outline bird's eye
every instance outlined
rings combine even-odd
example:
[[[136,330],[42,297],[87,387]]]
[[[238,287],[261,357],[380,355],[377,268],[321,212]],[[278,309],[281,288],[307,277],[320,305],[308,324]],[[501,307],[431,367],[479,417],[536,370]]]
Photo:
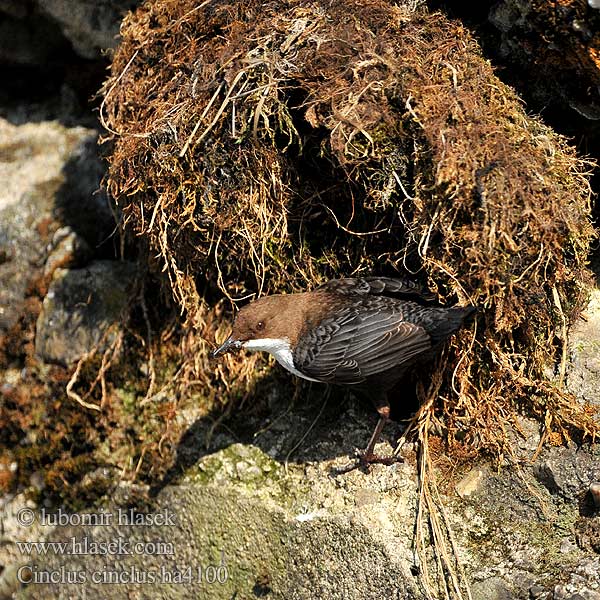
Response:
[[[259,321],[257,324],[257,329],[260,330],[264,329],[264,323],[263,321]]]

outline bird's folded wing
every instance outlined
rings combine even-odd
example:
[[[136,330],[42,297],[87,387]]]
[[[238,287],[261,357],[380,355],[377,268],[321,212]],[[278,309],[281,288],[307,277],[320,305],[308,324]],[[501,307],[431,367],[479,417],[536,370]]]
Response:
[[[363,382],[368,377],[402,365],[431,348],[431,340],[426,331],[420,326],[404,321],[399,313],[390,309],[368,312],[352,311],[334,318],[327,319],[301,339],[294,351],[294,363],[299,370],[316,380],[345,384],[357,384]]]
[[[435,300],[435,297],[420,284],[413,281],[401,278],[373,277],[365,277],[363,278],[345,278],[328,281],[317,288],[319,290],[337,293],[346,295],[351,294],[366,295],[368,294],[395,297],[418,297],[428,302]]]

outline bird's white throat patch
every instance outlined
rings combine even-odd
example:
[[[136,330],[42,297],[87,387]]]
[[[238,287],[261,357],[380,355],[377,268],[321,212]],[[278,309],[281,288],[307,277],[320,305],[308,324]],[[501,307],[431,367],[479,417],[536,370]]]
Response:
[[[277,338],[264,338],[262,339],[255,339],[244,342],[241,346],[250,351],[265,351],[271,354],[285,369],[299,377],[311,381],[319,381],[306,376],[295,368],[290,344],[287,339]]]

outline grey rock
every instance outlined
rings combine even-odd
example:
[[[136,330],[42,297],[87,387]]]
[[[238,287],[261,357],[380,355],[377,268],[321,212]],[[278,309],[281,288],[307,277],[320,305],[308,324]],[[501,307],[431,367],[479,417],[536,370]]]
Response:
[[[14,593],[19,589],[20,585],[17,574],[20,565],[16,564],[11,564],[5,567],[0,574],[0,600],[8,600],[12,598]]]
[[[530,600],[542,600],[548,597],[551,592],[544,587],[540,585],[533,585],[529,590],[529,596]]]
[[[554,600],[600,600],[600,594],[591,590],[586,590],[582,593],[571,593],[569,590],[569,586],[559,585],[555,587],[554,592],[552,598]]]
[[[600,562],[600,558],[596,557],[585,557],[573,568],[567,573],[567,582],[556,585],[553,591],[553,600],[600,600]]]
[[[58,25],[39,15],[34,13],[32,7],[24,2],[8,2],[4,0],[0,4],[0,62],[6,64],[31,67],[31,66],[46,65],[51,57],[57,54],[63,48],[68,45]]]
[[[597,17],[592,10],[581,10],[581,3],[558,4],[534,3],[527,0],[500,0],[491,4],[488,20],[498,31],[499,36],[498,51],[504,62],[509,64],[514,76],[518,77],[521,86],[525,86],[528,97],[535,103],[546,108],[550,105],[562,108],[566,114],[586,118],[594,127],[600,117],[600,95],[596,80],[596,68],[591,61],[589,66],[578,57],[584,54],[597,29]]]
[[[65,175],[65,166],[81,144],[87,145],[89,140],[96,140],[97,132],[82,127],[66,128],[55,122],[35,123],[16,126],[0,118],[0,233],[0,335],[16,323],[22,311],[22,305],[27,287],[41,273],[45,260],[48,246],[54,231],[60,227],[55,214],[56,194],[69,182]],[[80,207],[90,206],[94,201],[91,195],[86,198],[79,195]]]
[[[101,51],[116,46],[120,23],[125,13],[139,4],[139,0],[36,0],[40,9],[59,23],[64,35],[71,43],[77,53],[86,58],[96,58],[100,56]]]
[[[484,581],[475,583],[471,589],[473,600],[512,600],[514,597],[510,585],[500,577],[492,577]]]
[[[73,364],[99,344],[103,347],[113,339],[106,335],[110,328],[121,320],[130,300],[136,271],[134,263],[111,261],[94,261],[84,268],[71,270],[57,269],[44,301],[37,323],[35,344],[37,355],[46,362],[67,365]]]
[[[15,592],[21,587],[18,577],[19,569],[27,565],[30,556],[20,551],[15,541],[26,539],[33,539],[43,541],[47,532],[38,523],[32,522],[29,527],[22,527],[22,515],[34,514],[35,504],[27,498],[25,494],[21,493],[16,495],[7,494],[0,497],[0,560],[2,567],[0,571],[0,600],[11,600]]]
[[[23,18],[27,16],[29,7],[28,6],[27,0],[0,0],[0,13],[5,13],[13,17],[18,18]]]
[[[125,14],[139,4],[141,0],[0,0],[0,60],[7,64],[34,66],[44,66],[61,53],[68,52],[70,47],[84,59],[100,59],[103,51],[116,47],[120,24]]]
[[[568,536],[563,539],[560,543],[559,550],[561,553],[566,554],[576,551],[577,545],[574,540],[572,536]]]
[[[96,135],[90,135],[82,140],[73,150],[62,170],[65,182],[57,191],[54,202],[54,212],[60,222],[69,227],[89,245],[92,252],[114,257],[118,241],[116,235],[117,208],[109,202],[107,194],[101,187],[101,181],[106,171],[106,166],[99,155]]]
[[[348,417],[353,409],[322,426],[342,443],[322,446],[317,455],[310,440],[312,460],[303,459],[282,466],[291,432],[305,431],[308,425],[294,411],[281,418],[282,428],[259,437],[260,446],[236,443],[226,430],[214,436],[219,449],[206,454],[199,449],[199,428],[179,454],[185,461],[175,469],[180,476],[155,492],[153,506],[142,511],[157,514],[166,511],[173,515],[174,524],[148,527],[136,526],[68,527],[52,531],[51,540],[71,539],[107,542],[122,539],[132,543],[170,542],[172,554],[146,552],[136,556],[93,555],[69,556],[49,555],[32,559],[39,570],[63,569],[86,574],[86,584],[69,587],[70,598],[102,598],[106,587],[91,581],[92,573],[124,572],[141,578],[162,572],[160,584],[131,583],[121,588],[122,594],[144,599],[202,597],[220,599],[264,597],[279,600],[337,600],[375,598],[421,600],[424,596],[412,546],[418,499],[416,468],[412,460],[389,467],[375,464],[369,474],[354,471],[341,477],[330,477],[330,466],[344,464],[349,458],[340,455],[340,445],[355,437],[357,424]],[[599,588],[598,557],[593,552],[570,546],[568,554],[561,552],[568,532],[579,515],[579,506],[551,493],[537,482],[532,469],[523,462],[519,468],[505,467],[500,471],[482,464],[476,492],[462,499],[450,491],[441,497],[453,532],[457,552],[471,585],[472,600],[513,599],[551,600],[556,592],[565,600],[576,593],[590,600]],[[174,583],[164,579],[179,572],[197,573],[210,566],[227,568],[227,581],[222,584]],[[105,510],[117,514],[120,508],[135,505],[135,495],[142,497],[141,490],[121,483]],[[40,587],[29,586],[18,598],[35,598]],[[44,587],[47,596],[59,595],[58,587]],[[560,453],[550,456],[558,468]],[[378,452],[390,452],[384,441]],[[274,459],[267,452],[280,447]],[[541,460],[549,460],[548,451],[543,450]],[[573,456],[564,448],[567,464]]]
[[[257,448],[235,444],[208,457],[179,484],[163,488],[149,514],[166,516],[169,524],[155,527],[125,526],[118,505],[113,504],[106,512],[113,514],[112,523],[101,527],[63,527],[53,531],[52,539],[85,539],[105,542],[121,539],[129,543],[163,543],[162,554],[149,551],[137,556],[50,556],[35,561],[40,569],[47,570],[63,567],[66,571],[86,573],[86,585],[74,585],[69,588],[70,598],[105,598],[106,585],[92,583],[92,573],[132,573],[141,579],[152,574],[160,579],[152,585],[133,583],[124,587],[124,594],[139,598],[184,598],[199,597],[217,599],[267,597],[290,600],[323,599],[363,600],[369,598],[383,598],[393,600],[423,600],[424,596],[409,568],[412,562],[409,547],[403,548],[402,537],[410,535],[410,505],[414,498],[384,498],[380,493],[378,503],[356,507],[351,499],[361,484],[361,478],[349,478],[347,493],[339,491],[334,480],[323,473],[306,483],[303,467],[294,466],[288,472]],[[241,476],[236,467],[242,459],[263,474],[260,482]],[[225,572],[221,583],[199,582],[199,573],[208,574],[219,567]],[[374,487],[394,474],[382,470],[367,485]],[[386,518],[395,535],[383,536],[376,526]],[[192,580],[175,585],[171,579],[178,573],[192,573]],[[31,585],[17,597],[35,598],[40,587]],[[122,504],[130,503],[123,485],[114,498]],[[59,594],[60,586],[44,586],[45,594]]]
[[[95,255],[114,256],[115,217],[105,194],[97,193],[104,170],[96,148],[97,131],[81,127],[65,127],[55,122],[30,123],[18,126],[0,118],[0,250],[0,336],[15,325],[24,311],[26,291],[33,283],[49,277],[57,267],[79,267],[84,265]]]
[[[590,452],[582,451],[574,447],[568,448],[549,448],[545,454],[545,458],[539,461],[534,467],[534,475],[551,493],[556,494],[570,501],[577,501],[589,492],[589,486],[600,478],[600,457],[596,448]]]
[[[38,492],[40,492],[46,487],[43,473],[40,471],[36,471],[31,474],[30,479],[30,484],[31,488]]]
[[[466,474],[462,479],[455,484],[455,489],[458,495],[462,498],[466,498],[477,493],[480,485],[484,478],[485,474],[483,470],[479,468],[474,468]]]
[[[57,268],[66,268],[81,267],[91,259],[92,255],[92,251],[87,242],[67,225],[57,230],[54,234],[44,268],[44,276],[52,275]]]
[[[584,550],[600,553],[600,516],[583,516],[575,523],[576,541],[579,547]]]
[[[567,375],[568,388],[581,399],[600,406],[600,288],[592,291],[590,302],[584,314],[584,318],[580,319],[574,326],[570,334],[570,363]]]

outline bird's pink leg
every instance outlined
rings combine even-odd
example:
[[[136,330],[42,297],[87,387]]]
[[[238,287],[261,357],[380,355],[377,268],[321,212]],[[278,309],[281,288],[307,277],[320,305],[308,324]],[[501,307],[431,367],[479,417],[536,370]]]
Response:
[[[374,449],[383,429],[390,418],[390,407],[386,400],[376,404],[376,408],[380,417],[366,448],[360,455],[359,460],[339,469],[335,469],[335,474],[341,474],[349,472],[359,467],[368,468],[370,464],[377,463],[390,465],[399,460],[394,456],[385,457],[379,456],[374,453]]]
[[[377,424],[365,449],[362,454],[361,458],[362,462],[370,463],[371,462],[377,462],[370,459],[377,458],[374,452],[375,445],[378,441],[382,431],[386,424],[390,416],[382,415],[380,411],[380,417]],[[389,409],[388,412],[389,415]]]
[[[360,463],[364,466],[374,463],[391,464],[397,460],[395,457],[382,457],[375,454],[374,449],[383,429],[390,418],[390,408],[389,403],[386,401],[380,404],[376,407],[380,417],[366,448],[360,457]]]

